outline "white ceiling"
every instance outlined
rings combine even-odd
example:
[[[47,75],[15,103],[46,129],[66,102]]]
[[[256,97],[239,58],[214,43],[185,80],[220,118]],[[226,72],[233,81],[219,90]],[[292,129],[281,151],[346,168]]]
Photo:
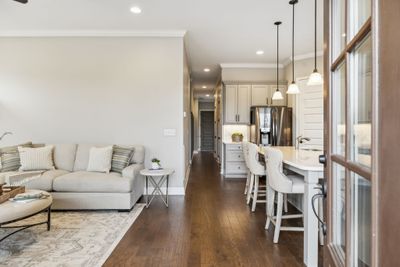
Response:
[[[200,89],[205,84],[208,88],[213,88],[220,73],[219,64],[224,63],[274,63],[276,47],[276,28],[273,24],[276,20],[280,20],[284,23],[281,27],[281,64],[291,56],[291,7],[288,0],[30,0],[26,6],[10,0],[0,0],[0,34],[11,32],[42,31],[62,32],[97,31],[188,31],[185,40],[191,68],[194,87]],[[296,56],[313,52],[313,38],[314,29],[313,24],[314,0],[300,0],[296,7]],[[322,49],[322,1],[319,1],[319,27],[318,50]],[[139,6],[142,10],[141,14],[135,15],[130,12],[131,6]],[[264,50],[265,54],[261,56],[256,55],[256,50]],[[210,68],[212,72],[204,73],[203,68]]]

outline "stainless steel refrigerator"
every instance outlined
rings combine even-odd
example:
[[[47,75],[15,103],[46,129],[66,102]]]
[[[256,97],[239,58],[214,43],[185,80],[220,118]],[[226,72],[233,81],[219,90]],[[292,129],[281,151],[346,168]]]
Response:
[[[292,109],[284,106],[255,106],[251,107],[250,114],[250,142],[254,143],[258,145],[269,146],[267,145],[276,146],[292,146]]]

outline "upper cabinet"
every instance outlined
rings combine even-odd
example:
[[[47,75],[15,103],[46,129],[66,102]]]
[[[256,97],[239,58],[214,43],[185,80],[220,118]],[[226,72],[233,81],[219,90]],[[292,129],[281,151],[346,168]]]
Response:
[[[286,92],[287,90],[286,86],[279,86],[281,92],[283,96],[283,100],[272,100],[272,97],[276,89],[276,85],[252,85],[251,90],[251,105],[254,106],[262,106],[266,105],[273,106],[286,106],[287,100],[287,96]]]
[[[251,97],[251,85],[226,85],[225,90],[224,107],[225,113],[224,117],[225,119],[225,123],[230,124],[249,124],[250,115]]]

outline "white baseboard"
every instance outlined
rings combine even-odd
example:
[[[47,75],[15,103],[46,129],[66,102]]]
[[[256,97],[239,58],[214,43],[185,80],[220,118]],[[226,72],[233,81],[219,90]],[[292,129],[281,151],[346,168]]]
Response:
[[[185,188],[183,187],[169,187],[168,190],[168,194],[171,195],[185,195]],[[153,190],[154,189],[153,187],[149,187],[149,195]],[[165,195],[165,187],[162,187],[162,191]],[[146,188],[144,191],[144,195],[146,195]]]

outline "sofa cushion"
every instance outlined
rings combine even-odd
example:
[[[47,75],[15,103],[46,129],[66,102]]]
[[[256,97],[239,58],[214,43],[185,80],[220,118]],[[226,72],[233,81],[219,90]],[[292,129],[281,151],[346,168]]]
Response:
[[[128,166],[130,162],[134,152],[134,147],[128,148],[114,145],[113,147],[113,151],[111,171],[115,172],[122,173],[123,169],[127,167]]]
[[[47,191],[52,191],[53,189],[53,183],[55,178],[68,174],[70,172],[63,170],[51,170],[45,172],[41,174],[40,178],[35,179],[25,184],[26,188],[31,189],[35,189]]]
[[[90,150],[93,147],[105,147],[106,145],[86,144],[78,144],[76,154],[73,171],[86,171],[86,170],[88,166]]]
[[[5,172],[16,171],[20,168],[20,156],[18,151],[18,147],[32,147],[32,142],[28,142],[26,143],[14,146],[0,148],[1,171],[1,172]]]
[[[21,165],[20,170],[24,171],[41,170],[50,170],[54,169],[53,156],[53,146],[46,146],[44,147],[34,148],[18,147],[20,157]]]
[[[131,192],[132,188],[133,180],[125,177],[122,177],[121,174],[112,172],[107,174],[105,173],[99,173],[82,171],[78,171],[61,176],[56,178],[53,182],[53,190],[59,192],[84,192],[117,193],[122,193]]]
[[[112,146],[108,146],[102,148],[92,147],[90,151],[89,160],[88,164],[87,171],[92,172],[94,172],[109,173],[111,168],[111,164],[113,152],[113,148]]]
[[[53,144],[54,148],[53,156],[55,168],[58,169],[70,171],[73,171],[74,166],[77,147],[77,145],[75,144]]]

